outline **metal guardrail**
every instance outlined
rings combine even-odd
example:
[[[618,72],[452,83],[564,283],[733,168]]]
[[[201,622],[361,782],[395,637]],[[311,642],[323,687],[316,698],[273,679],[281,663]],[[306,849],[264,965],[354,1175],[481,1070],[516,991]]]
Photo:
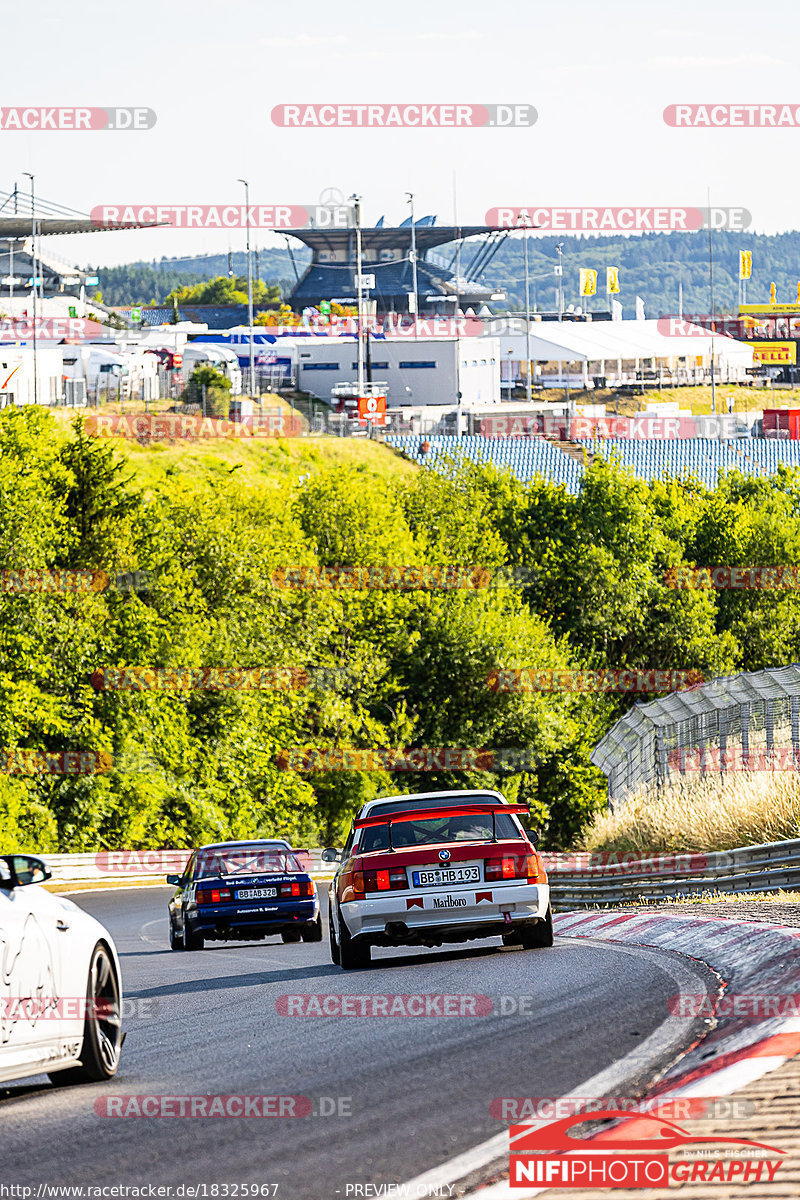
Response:
[[[592,853],[543,854],[550,883],[553,907],[556,912],[584,906],[676,899],[708,892],[757,892],[800,888],[800,839],[749,846],[721,852],[664,855],[654,858],[604,862],[592,866]],[[54,882],[85,883],[95,881],[137,882],[162,878],[168,873],[181,873],[191,851],[185,850],[119,851],[41,856],[53,873]],[[305,853],[311,875],[318,877],[329,877],[334,867],[321,861],[322,848],[312,848]]]
[[[164,849],[162,850],[104,851],[79,854],[43,854],[39,856],[52,872],[53,882],[87,883],[95,881],[102,882],[136,882],[163,879],[166,874],[182,873],[192,849]],[[330,873],[330,866],[321,862],[322,849],[310,849],[304,856],[312,875],[326,875]]]
[[[737,848],[733,850],[700,854],[669,855],[648,859],[606,863],[577,870],[563,869],[564,865],[575,861],[576,855],[545,855],[554,910],[562,911],[580,906],[666,900],[694,896],[705,892],[754,893],[785,889],[800,889],[800,839]]]

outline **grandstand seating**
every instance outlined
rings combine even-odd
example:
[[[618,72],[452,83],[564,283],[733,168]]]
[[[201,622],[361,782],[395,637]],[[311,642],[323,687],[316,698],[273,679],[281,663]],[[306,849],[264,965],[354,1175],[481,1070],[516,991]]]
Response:
[[[520,480],[529,481],[538,476],[566,486],[568,491],[576,493],[579,489],[583,467],[543,438],[487,438],[480,436],[466,436],[460,441],[454,436],[402,435],[387,435],[386,442],[409,455],[413,459],[419,462],[421,442],[426,441],[431,445],[424,461],[431,466],[446,456],[457,456],[459,452],[478,463],[491,463],[499,468],[509,467]]]
[[[639,478],[647,481],[668,476],[673,477],[696,476],[706,487],[716,487],[721,473],[735,469],[746,475],[757,476],[774,474],[781,463],[791,467],[800,467],[800,441],[746,438],[731,440],[699,439],[660,439],[638,440],[617,439],[597,440],[583,442],[590,454],[601,454],[607,458],[614,455]]]
[[[591,455],[614,456],[638,478],[648,481],[660,478],[693,476],[709,488],[716,487],[721,472],[737,470],[749,476],[773,475],[781,463],[791,467],[800,467],[800,442],[770,439],[741,439],[730,441],[703,439],[640,440],[606,439],[579,442]],[[476,462],[491,463],[499,468],[510,468],[519,479],[526,482],[538,477],[565,485],[573,494],[579,490],[583,469],[582,465],[542,438],[487,438],[467,435],[460,441],[454,436],[410,435],[387,435],[386,442],[416,460],[434,466],[442,457],[463,455]],[[422,441],[430,443],[430,452],[421,460],[420,449]]]

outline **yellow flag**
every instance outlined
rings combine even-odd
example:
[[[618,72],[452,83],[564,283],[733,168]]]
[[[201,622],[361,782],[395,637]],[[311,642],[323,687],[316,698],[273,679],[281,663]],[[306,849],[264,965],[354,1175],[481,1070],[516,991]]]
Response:
[[[774,282],[770,284],[770,304],[776,304],[776,285]]]
[[[746,280],[750,279],[752,270],[752,251],[740,251],[740,257],[739,280]]]
[[[606,267],[607,280],[606,289],[607,294],[619,294],[620,290],[618,273],[619,269],[616,267]]]
[[[597,271],[592,269],[586,269],[580,268],[580,296],[591,296],[596,295]]]

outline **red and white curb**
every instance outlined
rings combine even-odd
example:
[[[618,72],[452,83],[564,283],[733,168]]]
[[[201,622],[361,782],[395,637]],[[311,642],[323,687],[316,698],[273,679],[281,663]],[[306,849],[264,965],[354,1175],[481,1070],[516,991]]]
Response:
[[[717,1025],[675,1063],[647,1093],[646,1099],[655,1101],[685,1097],[717,1098],[730,1095],[800,1053],[800,1017],[776,1015],[754,1020],[752,1016],[725,1013],[725,996],[791,997],[800,992],[800,929],[760,922],[739,921],[726,918],[700,917],[671,912],[643,914],[605,911],[561,913],[554,918],[558,939],[589,938],[671,951],[705,963],[723,979],[723,989],[717,1004]],[[509,1132],[503,1131],[475,1148],[408,1182],[406,1195],[431,1195],[436,1187],[447,1189],[473,1172],[499,1162],[509,1152]],[[549,1189],[511,1187],[505,1180],[468,1193],[477,1200],[526,1200]],[[601,1081],[601,1075],[578,1089],[577,1095],[599,1097],[609,1092],[590,1088]],[[615,1130],[607,1130],[601,1137],[613,1137]],[[531,1127],[545,1125],[544,1121],[531,1121]]]

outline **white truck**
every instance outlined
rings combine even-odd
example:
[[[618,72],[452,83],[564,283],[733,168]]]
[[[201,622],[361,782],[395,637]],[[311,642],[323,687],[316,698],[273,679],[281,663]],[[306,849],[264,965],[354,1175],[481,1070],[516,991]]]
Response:
[[[188,382],[195,369],[200,366],[210,366],[223,373],[232,383],[231,395],[240,395],[242,391],[242,373],[236,353],[228,347],[206,343],[187,343],[183,350],[183,364],[182,369],[184,382]]]

